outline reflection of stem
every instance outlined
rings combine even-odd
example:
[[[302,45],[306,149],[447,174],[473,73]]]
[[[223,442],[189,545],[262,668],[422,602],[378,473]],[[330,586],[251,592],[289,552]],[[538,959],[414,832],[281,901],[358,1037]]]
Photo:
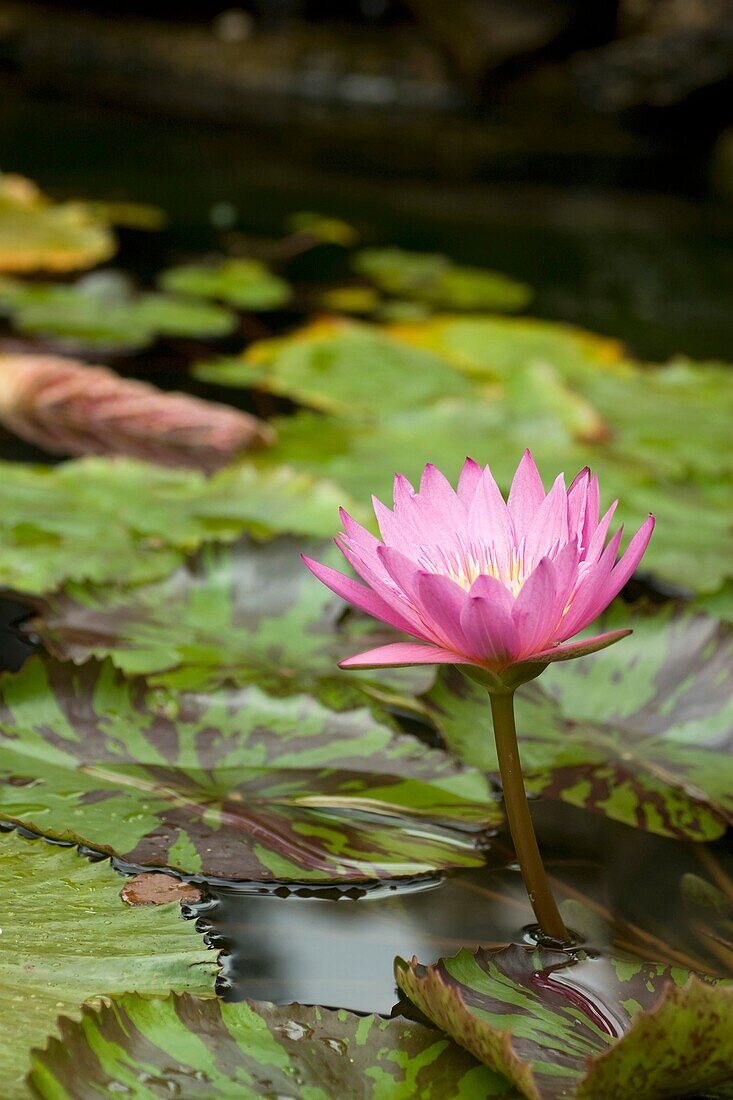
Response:
[[[570,938],[554,899],[540,855],[523,781],[514,716],[513,694],[501,695],[491,693],[490,698],[496,744],[506,812],[510,830],[525,886],[537,920],[544,935],[565,944]]]
[[[619,922],[637,941],[654,948],[658,961],[675,963],[692,970],[706,970],[706,965],[693,957],[672,947],[659,938],[624,918],[617,919],[607,907],[551,875],[550,881],[563,893],[577,900],[603,918],[612,927]],[[630,941],[614,936],[613,943],[638,955],[639,944],[634,945]]]
[[[712,852],[704,844],[695,844],[692,846],[696,855],[718,887],[726,896],[733,904],[733,883]]]

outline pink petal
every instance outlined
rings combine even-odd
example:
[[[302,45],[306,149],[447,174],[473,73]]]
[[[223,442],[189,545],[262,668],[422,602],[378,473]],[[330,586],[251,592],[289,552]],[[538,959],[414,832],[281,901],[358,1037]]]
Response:
[[[412,522],[405,517],[404,513],[399,517],[373,495],[372,503],[384,544],[394,547],[408,556],[415,552],[417,541],[417,534]]]
[[[560,625],[559,632],[559,640],[563,640],[575,634],[589,624],[607,605],[609,601],[603,602],[603,590],[611,574],[617,555],[624,528],[620,528],[613,537],[603,552],[598,562],[584,574],[573,597],[571,607]]]
[[[564,483],[564,476],[559,474],[549,494],[545,497],[531,521],[527,530],[525,542],[525,554],[528,567],[532,568],[544,557],[548,556],[559,545],[568,541],[568,509],[567,494]]]
[[[417,608],[423,620],[426,629],[438,644],[459,652],[466,652],[466,637],[460,625],[462,611],[468,599],[468,595],[462,587],[444,575],[420,572],[416,580]]]
[[[465,634],[469,653],[475,657],[478,661],[500,669],[512,662],[519,652],[519,639],[517,631],[510,614],[491,600],[482,597],[470,596],[461,615],[461,625]]]
[[[543,558],[525,582],[517,597],[512,618],[517,630],[521,656],[528,656],[534,651],[543,647],[552,636],[561,616],[565,604],[558,599],[556,571],[549,558]]]
[[[410,508],[415,495],[415,491],[412,485],[403,474],[396,474],[394,480],[393,493],[394,513],[399,516],[402,511]]]
[[[484,574],[476,578],[470,589],[470,596],[484,598],[495,604],[504,611],[511,615],[515,604],[515,599],[510,590],[497,578]]]
[[[589,611],[590,617],[586,619],[586,624],[590,622],[606,608],[615,598],[633,574],[645,552],[654,529],[655,521],[651,514],[633,537],[621,559],[615,566],[606,582],[600,587],[595,601]]]
[[[587,491],[584,521],[582,531],[578,531],[580,550],[587,550],[594,532],[598,528],[600,501],[600,494],[598,477],[594,474],[590,480]]]
[[[415,643],[391,643],[342,660],[339,664],[339,668],[348,669],[372,668],[411,665],[434,664],[452,664],[469,663],[464,656],[433,645],[423,645]]]
[[[513,478],[508,500],[508,508],[513,521],[518,541],[525,535],[531,522],[545,497],[545,490],[537,467],[529,450],[525,450]]]
[[[591,533],[589,540],[582,544],[586,547],[586,551],[584,560],[588,563],[595,563],[602,554],[606,537],[618,504],[618,499],[610,507],[596,527]]]
[[[417,564],[394,547],[380,546],[377,553],[381,563],[385,571],[394,583],[412,603],[418,602],[416,583],[422,571]]]
[[[470,458],[466,458],[464,465],[459,476],[457,488],[457,494],[460,500],[468,507],[469,507],[481,479],[482,469],[480,465]]]
[[[580,541],[585,522],[586,508],[590,478],[590,469],[586,467],[577,474],[567,492],[568,510],[568,528],[570,537],[577,537]]]
[[[594,653],[611,645],[634,632],[630,629],[612,631],[584,639],[577,642],[564,645],[560,645],[532,654],[531,658],[515,664],[550,663],[567,660]]]
[[[353,548],[338,536],[334,541],[357,574],[368,584],[370,589],[398,614],[404,623],[409,625],[410,633],[422,635],[421,620],[411,607],[411,601],[395,583],[385,567],[381,552],[383,547],[379,546],[376,554],[368,555],[361,552],[359,548]],[[408,629],[406,625],[401,629]]]
[[[339,513],[344,532],[352,545],[357,546],[370,553],[375,553],[379,545],[381,545],[380,540],[355,520],[343,508],[339,508]]]
[[[499,560],[506,559],[515,541],[513,524],[506,504],[488,466],[483,471],[474,496],[469,508],[468,527],[472,539],[494,546]]]
[[[381,596],[338,571],[302,555],[302,560],[315,576],[319,580],[338,596],[367,614],[400,630],[415,634],[415,627],[397,610],[385,601]]]

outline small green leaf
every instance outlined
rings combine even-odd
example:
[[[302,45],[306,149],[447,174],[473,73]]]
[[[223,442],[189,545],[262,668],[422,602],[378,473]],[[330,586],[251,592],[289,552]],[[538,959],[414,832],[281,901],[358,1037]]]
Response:
[[[0,1049],[0,1094],[4,1100],[19,1100],[28,1096],[23,1080],[28,1067],[30,1051],[56,1030],[57,1017],[64,1015],[79,1018],[81,1003],[91,997],[117,995],[133,990],[146,995],[188,991],[199,994],[213,993],[216,957],[205,949],[192,923],[182,921],[178,902],[136,910],[123,905],[119,895],[124,880],[106,864],[92,863],[75,851],[51,845],[41,840],[31,841],[12,833],[0,837],[0,907],[2,911],[2,933],[0,937],[0,1027],[6,1039]]]
[[[474,955],[466,951],[430,966],[396,960],[397,983],[424,1014],[483,1062],[503,1074],[530,1100],[643,1100],[733,1088],[733,1029],[729,1026],[733,1004],[733,983],[699,979],[688,971],[628,958],[597,957],[514,945],[498,951],[481,949]]]
[[[539,679],[519,690],[516,697],[517,723],[526,787],[533,794],[562,800],[660,835],[706,841],[721,835],[733,819],[733,628],[711,618],[669,605],[654,611],[633,610],[619,601],[597,625],[600,630],[633,627],[634,634],[606,650],[560,666],[549,666]],[[425,701],[448,746],[459,758],[492,774],[499,768],[484,692],[456,671],[441,672]]]
[[[252,1000],[232,1005],[185,995],[151,1000],[129,995],[95,1009],[85,1008],[81,1021],[60,1021],[61,1041],[53,1037],[44,1051],[35,1054],[29,1082],[37,1096],[51,1100],[134,1095],[135,1100],[154,1100],[164,1094],[204,1100],[270,1100],[275,1097],[299,1097],[315,1100],[483,1100],[494,1096],[510,1100],[518,1096],[508,1082],[478,1062],[439,1032],[401,1018],[360,1017],[348,1012],[295,1004],[282,1007]]]
[[[362,250],[352,256],[352,266],[355,272],[371,280],[384,293],[401,298],[427,302],[438,308],[462,310],[518,310],[527,305],[532,295],[531,288],[499,273],[476,268],[456,265],[445,255],[405,251],[398,248],[388,247]]]
[[[156,293],[133,295],[125,279],[109,272],[100,272],[84,277],[75,284],[23,283],[7,278],[0,279],[0,312],[10,316],[17,330],[26,334],[47,338],[60,348],[77,351],[128,353],[144,348],[160,336],[171,337],[215,338],[227,335],[235,327],[236,317],[223,307],[199,300]]]
[[[150,688],[142,679],[127,680],[108,663],[89,662],[80,668],[34,656],[18,674],[0,678],[0,776],[6,784],[1,815],[52,837],[73,840],[144,866],[168,865],[184,872],[247,880],[360,880],[421,873],[443,867],[482,865],[482,839],[476,828],[497,824],[502,814],[484,777],[394,729],[365,706],[336,712],[303,693],[275,699],[255,685],[203,695]]]
[[[266,265],[255,259],[225,259],[210,265],[193,263],[171,268],[163,272],[159,279],[159,285],[167,292],[195,297],[217,299],[241,310],[264,311],[278,309],[287,304],[291,296],[291,290],[287,283],[270,272]]]

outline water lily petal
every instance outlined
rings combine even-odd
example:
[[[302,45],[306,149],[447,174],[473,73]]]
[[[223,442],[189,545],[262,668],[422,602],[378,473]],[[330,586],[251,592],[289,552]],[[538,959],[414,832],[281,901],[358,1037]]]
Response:
[[[549,663],[567,660],[590,654],[605,648],[630,635],[633,631],[629,629],[612,631],[597,635],[568,644],[558,645],[532,654],[531,658],[521,662],[516,662],[517,665],[539,663]]]
[[[417,604],[426,627],[439,645],[461,652],[466,652],[466,638],[460,624],[462,611],[468,599],[468,595],[462,587],[447,577],[439,574],[420,572],[416,580]]]
[[[510,590],[498,579],[488,575],[484,574],[476,578],[470,589],[470,595],[484,598],[493,603],[511,615],[515,604],[515,599]]]
[[[507,560],[515,540],[513,523],[506,503],[488,466],[483,471],[470,506],[468,516],[468,530],[477,534],[484,542],[493,544],[498,560]]]
[[[528,567],[532,568],[544,557],[548,556],[558,545],[568,542],[568,511],[567,494],[563,477],[561,473],[555,481],[552,488],[540,505],[528,527],[525,542],[525,554]]]
[[[518,541],[525,535],[533,519],[545,498],[545,492],[541,477],[530,451],[526,449],[515,472],[508,499],[508,508],[513,521]]]
[[[469,652],[481,662],[501,669],[514,660],[520,651],[519,635],[510,614],[490,600],[479,596],[469,596],[461,615],[461,625],[465,634]]]
[[[338,596],[367,614],[403,631],[414,634],[414,626],[397,610],[376,593],[336,570],[302,555],[302,559],[311,572],[324,584]]]
[[[463,656],[436,646],[413,643],[398,642],[376,648],[343,660],[339,663],[339,667],[346,669],[372,668],[428,664],[455,664],[468,663]]]
[[[481,466],[471,458],[466,458],[458,480],[457,489],[457,494],[461,501],[468,507],[472,501],[481,478],[482,470]]]

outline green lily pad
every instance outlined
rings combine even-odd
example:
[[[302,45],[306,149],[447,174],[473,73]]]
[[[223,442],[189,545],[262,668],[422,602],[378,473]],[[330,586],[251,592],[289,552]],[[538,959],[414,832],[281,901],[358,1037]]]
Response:
[[[373,282],[384,293],[401,298],[426,302],[437,308],[464,310],[519,310],[526,306],[532,297],[532,291],[528,286],[499,273],[477,268],[457,265],[444,255],[406,251],[398,248],[389,247],[360,250],[352,256],[352,270]]]
[[[517,724],[526,786],[530,794],[559,799],[660,835],[704,841],[722,835],[733,816],[733,628],[714,619],[669,605],[652,612],[633,611],[619,602],[596,624],[601,629],[630,626],[635,634],[605,651],[559,667],[551,666],[536,681],[521,688],[516,695]],[[459,758],[492,774],[499,771],[485,692],[456,671],[442,672],[424,701],[451,751]]]
[[[58,658],[76,661],[110,656],[115,665],[128,673],[146,675],[152,682],[174,688],[208,690],[229,683],[255,682],[277,695],[306,690],[343,705],[349,700],[363,702],[362,690],[378,697],[397,693],[403,706],[411,706],[405,697],[428,689],[435,676],[431,668],[388,669],[365,672],[341,672],[336,664],[345,654],[387,641],[392,635],[368,618],[352,612],[344,617],[345,604],[313,579],[301,560],[301,552],[337,566],[340,556],[332,544],[308,544],[284,537],[258,545],[246,537],[231,547],[211,546],[160,582],[130,588],[71,585],[42,601],[40,616],[29,626]]]
[[[90,267],[111,257],[116,251],[116,241],[107,218],[95,210],[93,206],[76,202],[54,203],[41,193],[31,181],[19,176],[0,173],[0,271],[18,273],[42,271],[66,272]]]
[[[247,463],[227,468],[208,480],[196,471],[167,469],[128,459],[85,458],[50,467],[0,462],[0,586],[35,594],[52,591],[67,581],[102,583],[137,583],[165,576],[182,564],[183,556],[208,539],[233,539],[245,529],[260,537],[284,529],[312,536],[331,532],[338,503],[344,503],[344,495],[328,485],[286,469],[261,471]]]
[[[359,238],[358,230],[343,220],[311,211],[299,211],[291,214],[286,220],[285,227],[292,234],[305,235],[312,238],[319,243],[337,245],[347,247],[356,243]]]
[[[9,833],[0,837],[0,890],[3,932],[0,936],[0,1026],[6,1039],[0,1050],[0,1093],[5,1100],[19,1100],[29,1095],[24,1082],[32,1048],[41,1044],[50,1033],[56,1035],[58,1016],[80,1017],[80,1004],[89,998],[135,991],[146,995],[188,991],[198,994],[213,993],[216,957],[205,949],[192,923],[182,921],[178,902],[136,911],[125,906],[119,896],[123,880],[105,864],[91,863],[75,851]]]
[[[241,310],[264,311],[278,309],[287,304],[291,297],[291,289],[287,283],[273,274],[263,262],[252,259],[224,259],[215,264],[187,264],[171,268],[160,274],[159,283],[163,290],[171,293],[219,300]]]
[[[144,866],[167,866],[186,872],[239,880],[354,880],[415,874],[448,866],[481,865],[481,838],[475,828],[500,821],[501,812],[484,777],[395,730],[365,707],[335,712],[306,694],[275,698],[254,685],[204,695],[150,688],[143,679],[127,680],[110,663],[76,666],[34,656],[17,675],[0,678],[0,773],[7,784],[0,815],[52,837],[73,840]]]
[[[655,1100],[662,1097],[733,1090],[733,1029],[729,1026],[733,1005],[733,982],[704,981],[685,970],[631,959],[588,956],[514,946],[498,951],[481,949],[474,955],[464,951],[431,967],[396,960],[397,983],[423,1013],[475,1056],[505,1075],[529,1100]]]
[[[395,339],[432,351],[449,359],[457,369],[477,379],[488,381],[506,380],[515,372],[537,363],[548,365],[558,371],[563,378],[577,379],[604,370],[629,369],[620,366],[623,355],[622,345],[616,340],[559,323],[527,318],[507,318],[491,316],[457,317],[448,315],[413,324],[394,324],[387,329]]]
[[[317,322],[289,337],[261,342],[248,349],[241,358],[202,363],[194,368],[195,377],[217,384],[250,387],[285,396],[304,405],[353,419],[373,419],[388,411],[422,407],[447,396],[469,396],[472,386],[447,363],[434,354],[400,344],[378,329],[342,319]]]
[[[99,352],[134,352],[146,347],[159,337],[219,338],[231,332],[237,322],[234,314],[220,306],[193,298],[176,297],[159,293],[133,294],[125,279],[108,272],[100,272],[85,277],[74,284],[24,283],[5,277],[0,280],[0,312],[10,317],[16,329],[25,334],[48,339],[61,348]]]
[[[497,1096],[510,1100],[518,1096],[505,1079],[483,1066],[439,1032],[402,1018],[360,1017],[346,1011],[298,1005],[279,1006],[254,1001],[232,1004],[184,995],[150,1000],[132,995],[84,1012],[81,1022],[61,1020],[62,1041],[52,1038],[45,1051],[35,1053],[30,1083],[36,1095],[51,1100],[129,1095],[138,1100],[154,1100],[167,1092],[194,1100],[271,1100],[274,1096],[327,1100],[482,1100]]]

